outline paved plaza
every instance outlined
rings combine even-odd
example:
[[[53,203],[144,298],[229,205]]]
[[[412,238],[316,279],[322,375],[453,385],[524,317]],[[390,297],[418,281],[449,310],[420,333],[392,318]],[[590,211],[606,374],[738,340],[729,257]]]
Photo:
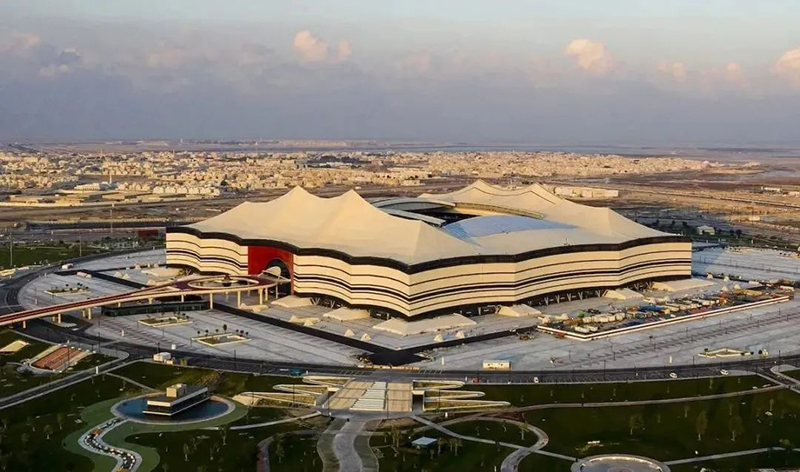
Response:
[[[731,348],[746,351],[767,351],[770,357],[797,352],[800,345],[800,300],[706,319],[701,319],[590,342],[562,339],[537,332],[528,341],[511,336],[459,346],[428,351],[432,359],[414,365],[424,370],[462,369],[479,371],[484,360],[509,360],[513,370],[626,368],[714,362],[698,356],[705,349]],[[172,349],[225,356],[290,362],[356,366],[360,350],[332,341],[215,310],[188,313],[191,323],[159,328],[145,326],[137,322],[148,315],[137,315],[111,318],[95,316],[87,333],[112,340],[138,343],[160,349]],[[242,303],[260,314],[289,321],[292,317],[320,319],[313,328],[343,335],[350,330],[354,339],[363,339],[364,335],[373,343],[395,349],[401,349],[432,343],[435,335],[431,333],[402,337],[373,329],[379,320],[368,318],[358,320],[338,321],[322,317],[332,308],[317,306],[289,308],[258,306],[259,301],[256,295],[242,296]],[[94,277],[52,274],[33,280],[20,291],[20,302],[26,309],[131,291],[129,287]],[[139,283],[144,283],[169,273],[149,266],[156,264],[163,266],[165,257],[163,249],[130,255],[115,256],[79,265],[75,269],[99,270]],[[477,326],[463,330],[467,337],[485,333],[535,325],[535,317],[519,318],[491,315],[474,318]],[[602,297],[542,306],[542,311],[549,314],[574,313],[591,308],[621,307],[628,303]],[[200,334],[222,332],[226,327],[228,331],[243,330],[251,341],[219,346],[207,346],[192,340]],[[64,296],[47,295],[46,290],[79,283],[88,286],[88,292]],[[713,286],[695,290],[695,294],[718,291],[723,282],[717,280]],[[214,297],[216,302],[236,305],[236,295]],[[439,333],[445,341],[454,338],[459,330],[453,329]],[[647,295],[678,297],[684,293],[655,292]],[[74,320],[65,315],[63,322],[67,324]],[[800,260],[787,258],[799,266]]]

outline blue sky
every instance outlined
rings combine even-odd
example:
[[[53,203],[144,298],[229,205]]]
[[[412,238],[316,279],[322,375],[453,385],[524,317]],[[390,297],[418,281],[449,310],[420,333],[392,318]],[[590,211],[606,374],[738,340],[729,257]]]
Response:
[[[797,143],[800,115],[800,4],[795,1],[684,0],[660,1],[412,0],[396,1],[226,0],[113,1],[101,0],[0,0],[0,121],[0,140],[78,140],[124,138],[347,138],[452,141],[511,141],[533,143],[661,143]]]

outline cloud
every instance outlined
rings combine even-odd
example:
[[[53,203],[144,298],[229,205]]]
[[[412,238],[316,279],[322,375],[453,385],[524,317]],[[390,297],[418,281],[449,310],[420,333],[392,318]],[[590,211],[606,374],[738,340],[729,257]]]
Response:
[[[19,32],[15,33],[12,33],[0,38],[0,53],[7,53],[15,55],[20,55],[25,54],[41,44],[41,38],[36,34],[24,32]]]
[[[418,53],[410,54],[402,58],[396,65],[400,71],[412,74],[424,74],[429,71],[433,60],[431,54],[423,52],[424,53]]]
[[[674,81],[682,83],[686,81],[687,77],[687,73],[686,68],[684,63],[678,62],[663,62],[657,65],[657,69],[659,72],[669,77]]]
[[[614,64],[613,59],[606,49],[605,44],[601,42],[592,41],[588,39],[573,39],[565,49],[565,54],[569,56],[574,56],[577,64],[580,68],[593,73],[600,74],[604,74],[610,71]]]
[[[184,63],[186,56],[183,51],[176,48],[161,48],[160,50],[151,53],[147,55],[146,62],[147,66],[154,69],[175,69],[179,67]]]
[[[352,48],[349,41],[343,40],[338,43],[337,54],[337,59],[340,61],[344,61],[350,58],[352,54]]]
[[[788,80],[796,87],[800,87],[800,47],[793,49],[785,52],[777,62],[774,67],[774,71]]]
[[[327,59],[328,51],[328,43],[315,36],[308,30],[304,30],[296,33],[293,43],[293,49],[301,57],[304,62],[320,62]]]
[[[59,75],[71,72],[75,66],[80,66],[83,62],[83,58],[80,52],[73,48],[62,49],[47,65],[42,66],[39,70],[39,75],[44,78],[53,78]]]

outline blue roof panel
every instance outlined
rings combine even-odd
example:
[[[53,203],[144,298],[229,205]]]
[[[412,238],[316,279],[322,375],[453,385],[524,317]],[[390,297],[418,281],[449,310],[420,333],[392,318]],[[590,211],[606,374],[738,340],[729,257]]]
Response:
[[[528,217],[513,215],[491,215],[470,218],[444,226],[444,230],[456,237],[463,239],[480,237],[512,232],[542,230],[561,229],[569,229],[574,228],[574,226],[556,222]]]

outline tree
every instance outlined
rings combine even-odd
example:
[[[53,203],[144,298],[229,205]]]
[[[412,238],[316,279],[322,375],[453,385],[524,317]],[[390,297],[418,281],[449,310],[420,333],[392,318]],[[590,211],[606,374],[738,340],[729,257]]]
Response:
[[[46,424],[43,429],[43,431],[46,437],[46,441],[47,439],[49,441],[51,434],[52,436],[53,430],[53,429],[51,425],[50,424]]]
[[[789,459],[794,448],[794,445],[792,441],[788,439],[781,439],[779,442],[780,446],[786,451],[785,461],[785,465],[788,465],[789,461]]]
[[[450,437],[448,442],[449,448],[454,454],[456,456],[458,456],[458,448],[460,444],[459,443],[459,439]]]
[[[520,423],[518,424],[520,432],[521,440],[524,441],[525,433],[528,429],[528,424],[526,423]]]
[[[222,328],[224,333],[228,331],[228,327],[227,324],[223,324]]]
[[[391,433],[390,432],[395,449],[399,449],[400,444],[402,436],[403,433],[395,426],[392,426]]]
[[[277,434],[275,441],[275,453],[278,458],[279,463],[281,463],[284,456],[285,456],[285,452],[283,444],[283,434]]]
[[[63,429],[63,424],[65,417],[66,416],[62,413],[58,413],[56,416],[56,420],[59,427],[59,431]]]
[[[190,452],[190,447],[188,443],[184,443],[183,446],[183,451],[185,459],[185,462],[188,462],[188,456]]]
[[[644,428],[644,419],[641,414],[635,414],[630,416],[629,420],[630,434],[632,437],[634,430]]]
[[[728,424],[729,430],[731,434],[732,441],[735,442],[737,435],[741,434],[744,430],[743,422],[740,416],[736,415],[731,417]]]
[[[219,430],[221,435],[223,445],[227,445],[227,442],[226,442],[228,434],[230,430],[230,424],[226,424],[222,426],[221,426]]]
[[[696,430],[698,438],[698,441],[702,441],[702,436],[707,429],[708,425],[708,421],[707,414],[706,410],[702,410],[698,416],[696,422]]]

